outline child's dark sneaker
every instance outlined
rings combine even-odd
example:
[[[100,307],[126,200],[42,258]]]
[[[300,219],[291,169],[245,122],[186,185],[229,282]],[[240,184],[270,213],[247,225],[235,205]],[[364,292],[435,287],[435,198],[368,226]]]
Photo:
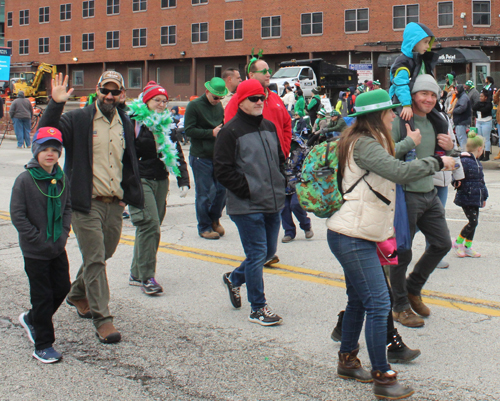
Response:
[[[34,345],[36,336],[35,335],[35,330],[29,319],[29,316],[27,312],[22,312],[19,317],[19,321],[21,325],[25,330],[30,341],[31,341]]]
[[[163,291],[163,289],[161,285],[156,281],[154,277],[150,278],[142,283],[142,287],[141,288],[143,292],[147,295],[151,295],[164,292]]]
[[[271,309],[267,305],[261,308],[256,311],[252,311],[249,317],[249,321],[260,324],[264,326],[278,325],[282,323],[282,318],[271,311]]]
[[[142,285],[142,281],[138,278],[135,277],[131,274],[130,273],[129,280],[129,285],[133,286],[137,286],[141,287]]]
[[[58,352],[52,347],[51,347],[41,350],[35,350],[33,354],[33,357],[44,363],[48,364],[49,363],[54,363],[58,362],[62,359],[62,355]]]

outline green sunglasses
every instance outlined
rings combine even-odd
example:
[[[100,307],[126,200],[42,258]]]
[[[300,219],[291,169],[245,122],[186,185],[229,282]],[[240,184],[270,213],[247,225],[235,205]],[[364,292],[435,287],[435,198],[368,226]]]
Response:
[[[262,69],[264,70],[260,70],[253,72],[256,73],[261,73],[265,75],[266,75],[268,72],[271,76],[273,72],[272,69]]]

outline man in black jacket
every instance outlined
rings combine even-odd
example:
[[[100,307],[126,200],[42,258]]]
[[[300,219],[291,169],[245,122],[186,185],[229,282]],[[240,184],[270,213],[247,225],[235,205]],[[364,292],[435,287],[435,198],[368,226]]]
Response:
[[[237,226],[246,257],[240,266],[233,271],[223,275],[223,282],[228,287],[230,299],[235,308],[241,308],[240,286],[246,282],[248,299],[251,305],[250,321],[266,326],[280,324],[282,319],[271,311],[267,304],[264,292],[263,271],[264,263],[275,254],[280,226],[280,213],[285,201],[285,179],[282,169],[285,158],[281,148],[274,124],[262,117],[263,105],[266,95],[260,82],[255,79],[249,79],[240,84],[237,90],[238,110],[235,116],[220,130],[215,146],[214,155],[214,166],[216,178],[227,190],[227,211],[231,219]]]
[[[76,308],[79,316],[83,318],[92,318],[99,340],[105,344],[121,341],[121,334],[115,329],[108,305],[110,296],[106,272],[106,262],[114,253],[120,239],[122,224],[122,214],[126,203],[143,209],[143,195],[134,143],[134,128],[129,118],[123,110],[117,107],[124,89],[123,77],[115,71],[107,71],[102,74],[96,87],[97,101],[85,108],[71,111],[61,116],[65,104],[74,89],[67,90],[68,78],[59,74],[52,82],[52,98],[40,122],[40,127],[49,126],[58,128],[62,133],[66,153],[64,169],[71,183],[70,193],[73,212],[72,224],[82,255],[83,263],[68,295],[67,303]]]

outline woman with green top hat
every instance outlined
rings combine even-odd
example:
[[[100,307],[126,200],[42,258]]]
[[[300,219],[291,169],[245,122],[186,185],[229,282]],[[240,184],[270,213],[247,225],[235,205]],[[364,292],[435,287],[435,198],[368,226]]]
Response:
[[[391,309],[389,291],[381,264],[377,255],[377,244],[394,236],[395,183],[405,184],[431,174],[442,169],[452,169],[455,163],[452,157],[433,156],[406,163],[395,158],[395,146],[391,136],[392,122],[395,117],[393,110],[399,104],[392,104],[388,93],[383,90],[375,90],[359,95],[355,101],[355,113],[350,117],[357,117],[355,123],[343,132],[337,147],[339,170],[343,177],[342,188],[344,193],[352,187],[351,191],[344,196],[344,202],[340,210],[327,220],[327,239],[331,250],[344,269],[348,301],[343,319],[341,345],[339,353],[338,374],[341,378],[374,383],[373,390],[378,399],[399,399],[411,396],[415,390],[398,383],[397,376],[388,363],[386,351],[387,319]],[[372,368],[371,373],[363,369],[357,355],[359,351],[358,341],[366,314],[365,337]]]

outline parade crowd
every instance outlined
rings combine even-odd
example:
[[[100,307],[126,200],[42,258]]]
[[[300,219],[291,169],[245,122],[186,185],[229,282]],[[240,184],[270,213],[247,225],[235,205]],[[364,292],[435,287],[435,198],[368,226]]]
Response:
[[[391,85],[387,93],[376,80],[340,92],[331,112],[326,112],[318,87],[307,102],[299,83],[286,83],[280,94],[269,90],[272,71],[263,58],[253,56],[245,68],[245,81],[234,67],[205,83],[205,93],[188,103],[183,117],[176,106],[169,110],[167,89],[151,80],[138,98],[126,105],[124,79],[117,71],[105,71],[97,82],[95,101],[81,109],[63,113],[64,106],[74,90],[68,88],[68,78],[60,74],[53,80],[51,98],[31,144],[22,132],[18,144],[32,147],[33,156],[14,184],[11,201],[11,219],[17,230],[29,281],[32,308],[18,317],[34,347],[33,356],[45,364],[61,361],[62,355],[54,349],[55,336],[52,317],[65,300],[80,318],[92,320],[98,340],[106,344],[119,342],[122,336],[112,321],[106,263],[118,246],[126,206],[136,233],[128,284],[139,287],[147,296],[164,292],[156,279],[157,257],[170,182],[174,176],[183,198],[194,184],[197,227],[201,239],[218,240],[226,234],[220,220],[224,210],[237,227],[246,258],[239,267],[222,275],[233,308],[242,308],[241,289],[244,283],[250,308],[249,321],[266,327],[280,324],[284,319],[271,310],[264,291],[263,268],[278,263],[277,244],[281,225],[284,231],[281,243],[290,243],[297,237],[296,219],[307,240],[314,237],[310,218],[302,206],[296,190],[307,155],[317,145],[335,143],[343,206],[326,220],[328,246],[345,271],[347,302],[330,337],[341,342],[337,370],[339,377],[372,384],[375,397],[382,399],[399,399],[411,396],[415,390],[400,383],[389,363],[404,363],[419,357],[420,350],[407,347],[393,322],[412,328],[423,327],[432,310],[422,301],[421,292],[435,268],[447,268],[446,256],[451,249],[460,257],[481,257],[472,245],[480,210],[489,198],[480,160],[490,160],[493,113],[500,97],[490,76],[479,93],[472,82],[458,83],[453,73],[447,74],[444,91],[433,76],[436,58],[431,49],[435,37],[425,25],[411,22],[404,31],[402,53],[391,68]],[[455,205],[462,207],[469,223],[452,239],[444,216],[449,184],[456,189]],[[72,227],[84,260],[74,280],[70,281],[66,242]],[[409,272],[413,257],[411,243],[418,230],[425,236],[427,247]],[[363,324],[372,371],[364,369],[358,357],[359,339]],[[20,120],[31,117],[22,97],[12,104],[11,113]],[[399,222],[407,227],[406,245],[400,239]],[[389,242],[394,246],[388,260],[382,249]],[[181,145],[190,143],[189,158],[185,158]],[[57,162],[65,148],[64,172]],[[191,182],[187,162],[194,176]]]

